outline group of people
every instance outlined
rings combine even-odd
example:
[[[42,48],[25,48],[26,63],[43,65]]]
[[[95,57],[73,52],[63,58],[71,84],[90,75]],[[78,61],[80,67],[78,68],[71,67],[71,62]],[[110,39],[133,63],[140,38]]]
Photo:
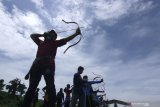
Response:
[[[94,91],[92,87],[92,84],[100,83],[103,82],[103,79],[102,79],[98,81],[88,81],[88,76],[86,75],[84,75],[82,79],[81,75],[83,72],[84,69],[81,65],[80,67],[79,65],[78,70],[74,75],[73,80],[73,86],[71,90],[70,88],[70,84],[67,84],[67,86],[64,90],[65,94],[66,92],[66,97],[64,101],[64,97],[63,90],[62,87],[59,92],[57,94],[57,107],[62,107],[63,104],[64,106],[65,107],[76,107],[77,103],[79,106],[80,107],[96,107],[96,106],[98,107],[99,99],[97,99],[98,95],[97,96],[97,92],[104,92],[102,91]],[[72,93],[72,98],[70,94]],[[78,104],[77,102],[78,99]],[[63,103],[62,101],[63,99]]]
[[[25,77],[25,79],[29,79],[29,87],[24,97],[24,101],[23,102],[22,107],[30,107],[31,104],[34,98],[37,87],[41,79],[41,78],[43,74],[46,84],[46,93],[48,94],[48,98],[47,107],[56,107],[56,105],[55,105],[58,98],[56,96],[56,92],[54,80],[55,68],[55,60],[57,49],[57,48],[62,46],[76,37],[76,36],[81,34],[81,32],[79,28],[77,28],[76,32],[70,36],[67,37],[59,40],[56,40],[57,36],[57,33],[53,30],[51,30],[42,34],[36,34],[38,33],[31,34],[31,39],[37,44],[38,48],[37,52],[36,57],[28,73]],[[98,83],[102,82],[103,80],[95,82],[90,82],[89,83],[87,75],[82,78],[81,75],[83,72],[84,68],[81,66],[78,67],[78,71],[74,76],[73,83],[72,94],[71,107],[76,107],[76,103],[78,98],[80,107],[93,107],[91,106],[85,106],[88,105],[92,105],[92,100],[88,100],[86,99],[91,99],[91,92],[93,91],[91,85],[91,84]],[[67,92],[66,98],[64,104],[67,104],[69,107],[70,101],[70,95],[71,91],[72,90],[68,91],[69,85],[68,84],[68,88],[65,89],[66,94]],[[44,40],[41,40],[40,37],[44,37]]]
[[[93,91],[93,89],[91,85],[94,84],[103,82],[103,79],[102,79],[99,81],[88,81],[88,76],[86,75],[84,75],[82,79],[81,75],[83,72],[84,68],[81,66],[79,66],[78,69],[77,73],[74,74],[73,83],[72,97],[71,102],[71,107],[76,107],[77,99],[79,99],[79,107],[94,107],[96,106],[96,102],[97,102],[93,96],[96,91]]]
[[[88,76],[86,75],[84,75],[82,79],[81,75],[84,69],[81,65],[80,67],[79,65],[77,73],[74,74],[73,83],[72,88],[69,83],[66,86],[63,91],[63,88],[60,88],[60,89],[56,96],[56,107],[63,107],[61,106],[68,107],[76,107],[77,103],[79,106],[80,107],[100,107],[98,106],[99,104],[101,99],[99,95],[97,95],[97,92],[103,92],[105,91],[100,91],[98,90],[94,91],[92,87],[92,84],[95,84],[103,82],[103,79],[102,79],[98,81],[88,81]],[[49,107],[49,102],[47,90],[46,86],[42,89],[44,93],[44,97],[43,106],[41,107]],[[39,91],[38,87],[35,93],[35,97],[33,99],[32,107],[35,107],[35,104],[38,98],[37,96],[37,92]],[[66,97],[64,99],[64,92]],[[72,98],[71,96],[72,93]],[[78,99],[78,103],[77,101]]]

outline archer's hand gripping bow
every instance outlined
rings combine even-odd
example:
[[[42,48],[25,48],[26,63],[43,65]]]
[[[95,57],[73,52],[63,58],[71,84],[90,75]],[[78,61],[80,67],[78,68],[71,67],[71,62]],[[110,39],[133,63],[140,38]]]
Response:
[[[81,35],[79,40],[75,43],[71,45],[67,48],[66,49],[64,52],[64,55],[68,49],[78,44],[81,40],[83,36],[81,33],[81,32],[80,30],[80,35]],[[77,22],[67,22],[63,20],[61,20],[67,24],[73,23],[77,25],[79,29],[80,29],[80,28]]]

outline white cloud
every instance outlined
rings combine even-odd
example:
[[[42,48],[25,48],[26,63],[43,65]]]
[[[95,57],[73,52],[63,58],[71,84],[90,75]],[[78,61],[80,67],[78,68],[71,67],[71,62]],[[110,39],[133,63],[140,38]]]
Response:
[[[153,3],[151,1],[143,2],[143,0],[133,0],[135,1],[127,0],[107,0],[109,1],[103,0],[98,0],[96,1],[91,3],[93,13],[95,13],[95,17],[99,20],[105,20],[107,25],[108,24],[111,25],[117,22],[117,20],[125,16],[127,16],[132,13],[137,13],[142,12],[149,9],[153,7]]]
[[[37,13],[39,13],[41,17],[46,18],[44,19],[48,19],[45,21],[50,21],[48,22],[52,23],[52,17],[49,12],[48,13],[46,6],[45,8],[44,1],[42,0],[31,0],[31,2],[35,3],[37,11]]]
[[[1,40],[0,45],[1,45],[0,50],[5,52],[7,56],[14,58],[17,57],[15,58],[25,57],[29,57],[29,53],[30,54],[35,51],[35,46],[30,42],[32,42],[31,39],[28,39],[31,33],[36,32],[43,32],[45,29],[45,27],[41,19],[34,13],[29,11],[25,13],[24,12],[17,9],[15,5],[12,11],[12,14],[7,12],[5,9],[5,8],[1,3],[0,8],[1,8],[0,13],[1,14],[0,17],[1,18],[0,25],[0,30],[1,34],[0,39]]]
[[[150,101],[148,100],[157,101],[157,97],[159,88],[160,80],[158,79],[160,75],[158,72],[160,70],[158,66],[159,66],[160,61],[158,60],[160,56],[157,52],[155,54],[153,51],[153,53],[147,56],[146,58],[137,60],[133,60],[126,63],[127,62],[123,62],[116,64],[113,63],[113,65],[108,65],[110,69],[109,69],[107,74],[106,75],[108,74],[106,81],[108,80],[108,91],[111,93],[107,95],[111,98],[123,99],[127,100],[126,98],[137,101],[140,100],[145,100]],[[151,95],[152,97],[152,99],[151,99],[147,97]],[[153,79],[153,78],[157,80],[156,81],[154,80]],[[116,93],[116,94],[112,94],[112,93]],[[117,96],[115,95],[117,94]],[[122,97],[119,97],[120,96]]]
[[[38,7],[43,7],[44,5],[44,4],[43,0],[31,0],[31,2],[36,3],[34,4]]]
[[[76,5],[76,6],[84,3],[84,0],[65,0],[61,1],[64,3],[61,3],[67,6],[74,5]]]
[[[86,27],[82,30],[89,28],[90,25],[92,24],[93,18],[88,18],[88,16],[86,12],[86,10],[87,8],[85,3],[84,0],[78,0],[80,1],[72,0],[64,0],[62,1],[52,1],[53,3],[53,5],[52,5],[50,10],[48,10],[52,15],[52,19],[53,27],[58,29],[60,31],[62,29],[69,29],[73,28],[74,25],[66,26],[66,24],[63,24],[62,19],[66,20],[67,21],[73,21],[77,22],[80,26]],[[55,3],[55,2],[59,2],[56,4]],[[54,11],[49,11],[52,10]],[[56,6],[55,8],[55,4]]]
[[[155,20],[156,21],[150,20],[150,22],[148,20],[150,19],[148,17],[144,17],[139,20],[134,21],[134,23],[129,23],[131,24],[124,25],[124,29],[128,35],[129,36],[132,38],[139,38],[144,39],[142,38],[153,36],[151,37],[157,36],[157,33],[155,29],[153,30],[151,26],[150,27],[150,23],[153,23],[151,22],[155,23],[159,23],[157,22],[159,21]],[[153,35],[153,33],[156,34],[156,35]]]
[[[20,60],[18,61],[3,62],[0,62],[0,66],[1,70],[0,74],[0,78],[3,78],[4,79],[6,84],[8,84],[9,81],[13,79],[17,78],[21,79],[23,83],[25,83],[26,86],[28,86],[28,81],[26,81],[25,82],[24,77],[26,73],[24,73],[28,70],[29,70],[31,64],[31,60]]]

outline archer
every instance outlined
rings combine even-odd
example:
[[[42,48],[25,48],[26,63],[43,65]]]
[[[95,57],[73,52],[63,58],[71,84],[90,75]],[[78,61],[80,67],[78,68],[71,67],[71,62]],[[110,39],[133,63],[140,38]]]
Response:
[[[66,37],[68,38],[59,39],[61,40],[56,40],[57,36],[57,33],[53,30],[46,32],[43,33],[45,34],[31,34],[31,37],[33,41],[37,44],[38,48],[37,52],[36,57],[31,67],[29,72],[25,77],[26,80],[30,75],[29,82],[29,87],[25,95],[22,107],[30,107],[31,102],[34,96],[35,91],[41,79],[42,74],[43,75],[46,83],[46,86],[49,99],[49,107],[55,107],[56,97],[56,91],[54,82],[55,66],[55,58],[57,50],[57,48],[62,46],[64,45],[71,40],[76,37],[76,36],[81,34],[80,30],[78,27],[76,31],[73,35]],[[44,37],[44,41],[40,40],[39,37]]]

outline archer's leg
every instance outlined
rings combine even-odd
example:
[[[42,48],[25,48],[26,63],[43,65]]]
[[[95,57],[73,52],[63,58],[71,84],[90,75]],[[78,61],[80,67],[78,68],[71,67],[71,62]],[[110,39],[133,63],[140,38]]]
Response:
[[[74,91],[74,89],[73,89],[71,101],[71,107],[76,107],[77,101],[78,97],[79,99],[79,95],[77,95]]]
[[[40,80],[41,80],[41,74],[38,74],[37,71],[38,70],[34,71],[31,73],[30,74],[30,82],[29,80],[30,84],[29,82],[29,87],[25,95],[22,107],[30,107],[32,100],[34,96],[34,94],[38,85]]]
[[[87,97],[83,94],[81,95],[79,95],[79,101],[80,107],[86,107],[86,98],[84,97]]]
[[[55,107],[56,99],[56,91],[54,81],[54,70],[48,69],[46,69],[44,73],[44,78],[46,83],[48,96],[49,98],[49,103],[51,107]]]

